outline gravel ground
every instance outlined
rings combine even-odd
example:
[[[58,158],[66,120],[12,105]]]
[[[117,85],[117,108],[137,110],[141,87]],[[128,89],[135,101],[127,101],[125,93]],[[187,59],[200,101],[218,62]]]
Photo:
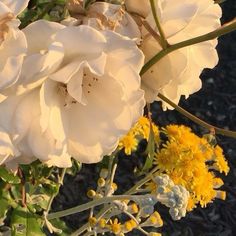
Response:
[[[236,130],[236,52],[236,32],[219,38],[218,50],[220,59],[219,64],[212,70],[205,70],[202,75],[203,87],[201,91],[193,95],[187,100],[182,100],[180,104],[182,107],[209,123],[219,127],[232,130]],[[227,191],[227,199],[224,201],[217,200],[203,209],[199,208],[188,214],[187,217],[177,222],[173,222],[167,214],[166,209],[158,208],[164,220],[165,224],[162,230],[163,235],[170,236],[232,236],[236,235],[236,140],[218,135],[217,138],[218,144],[223,147],[225,154],[229,162],[231,170],[228,176],[223,178],[225,182],[223,189]],[[85,194],[89,188],[94,187],[97,178],[98,168],[94,165],[84,165],[81,172],[74,178],[67,176],[65,183],[59,195],[53,205],[54,210],[62,210],[82,203],[88,201]],[[205,134],[206,130],[193,123],[175,111],[162,112],[159,103],[154,103],[152,106],[154,121],[159,125],[165,125],[170,123],[183,124],[190,126],[193,130],[199,134]],[[116,179],[121,192],[124,191],[135,182],[135,177],[131,174],[134,166],[137,164],[137,158],[121,158],[119,161],[119,167]],[[222,19],[223,23],[235,18],[236,6],[236,0],[229,0],[222,4],[224,15]],[[71,228],[76,229],[87,219],[88,215],[84,213],[70,216],[64,218],[66,222]],[[139,235],[137,232],[133,232],[128,235]]]

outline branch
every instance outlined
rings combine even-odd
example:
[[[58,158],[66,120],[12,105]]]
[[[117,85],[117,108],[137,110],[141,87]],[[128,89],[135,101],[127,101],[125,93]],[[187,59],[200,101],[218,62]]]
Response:
[[[212,40],[220,36],[224,35],[233,31],[236,29],[236,19],[233,20],[223,25],[219,28],[214,31],[211,32],[188,40],[186,40],[182,42],[171,45],[168,48],[164,49],[158,53],[145,64],[142,69],[140,73],[142,75],[148,70],[155,64],[165,56],[174,51],[185,47],[200,43],[205,41]]]
[[[157,27],[160,34],[161,40],[161,45],[163,49],[166,49],[169,45],[166,39],[164,31],[161,26],[159,19],[157,15],[156,7],[155,6],[155,2],[154,0],[150,0],[150,3],[153,17],[155,21]]]
[[[194,122],[202,126],[211,131],[214,130],[215,132],[215,133],[223,135],[234,138],[236,138],[236,133],[235,131],[231,131],[223,129],[217,127],[207,123],[204,121],[193,115],[176,104],[163,95],[159,93],[158,96],[159,98],[170,105],[174,108],[179,112]]]

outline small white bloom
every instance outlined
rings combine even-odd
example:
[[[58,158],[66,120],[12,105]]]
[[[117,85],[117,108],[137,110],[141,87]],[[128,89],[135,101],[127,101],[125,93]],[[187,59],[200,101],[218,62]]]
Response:
[[[215,48],[218,40],[211,40],[206,42],[201,43],[177,50],[166,56],[149,69],[142,77],[142,86],[146,93],[146,99],[148,102],[152,102],[157,99],[157,94],[160,92],[176,103],[178,103],[182,94],[187,98],[191,94],[197,91],[201,88],[201,81],[199,77],[204,68],[212,68],[218,63],[218,56]],[[221,8],[211,0],[186,0],[182,1],[170,0],[158,0],[156,3],[158,16],[168,42],[174,44],[212,31],[220,27]],[[145,62],[149,61],[152,57],[162,50],[162,48],[156,40],[143,29],[143,43],[141,48],[145,55]],[[146,19],[153,28],[155,28],[155,23],[149,6],[149,14]],[[140,5],[133,3],[139,10],[143,9],[143,5]]]
[[[134,42],[111,31],[100,32],[89,26],[67,27],[54,23],[41,20],[33,23],[23,30],[27,38],[29,54],[26,58],[23,67],[22,76],[15,87],[18,95],[9,97],[0,104],[0,123],[13,139],[14,144],[24,157],[33,158],[34,156],[49,165],[55,165],[59,167],[67,167],[71,165],[70,157],[73,157],[84,163],[92,163],[100,161],[103,156],[112,152],[117,146],[119,138],[127,132],[143,113],[143,108],[145,104],[144,93],[140,88],[140,80],[139,73],[143,65],[144,57]]]
[[[0,102],[6,98],[6,95],[2,94],[2,91],[7,88],[14,84],[18,79],[20,74],[24,57],[26,52],[27,46],[25,37],[23,32],[18,29],[20,22],[16,17],[17,15],[27,7],[29,0],[21,0],[17,1],[9,0],[2,0],[0,3],[0,56],[1,54],[0,61]]]

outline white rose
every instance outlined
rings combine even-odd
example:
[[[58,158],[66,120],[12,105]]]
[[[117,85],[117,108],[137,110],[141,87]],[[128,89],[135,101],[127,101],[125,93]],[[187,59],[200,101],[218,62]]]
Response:
[[[88,7],[87,11],[75,16],[78,20],[74,18],[69,18],[61,22],[66,25],[76,25],[81,24],[88,25],[100,31],[103,30],[110,30],[118,33],[122,35],[122,36],[126,36],[132,39],[136,39],[140,40],[141,36],[140,30],[136,23],[130,15],[125,11],[121,5],[112,4],[104,2],[95,2]]]
[[[166,56],[149,69],[142,77],[142,86],[145,91],[146,101],[151,102],[157,99],[157,94],[160,92],[176,103],[178,103],[182,94],[187,98],[191,94],[197,91],[201,88],[201,81],[199,77],[204,68],[213,68],[218,62],[218,56],[215,48],[218,40],[211,40],[206,42],[201,43],[177,50]],[[157,14],[159,18],[167,40],[171,45],[212,31],[220,27],[221,8],[211,0],[186,0],[182,1],[170,0],[158,0],[156,3]],[[145,55],[145,62],[149,61],[152,57],[162,50],[161,47],[157,41],[143,30],[143,43],[141,48]],[[149,14],[146,19],[153,28],[155,28],[155,24],[149,5]],[[131,3],[136,7],[132,9],[137,12],[142,9],[144,9],[142,4],[137,4]],[[144,10],[147,11],[147,6]]]
[[[128,12],[137,14],[145,18],[146,17],[147,17],[150,12],[150,1],[148,0],[125,0],[125,5]]]
[[[21,70],[23,59],[25,55],[27,47],[26,40],[24,35],[18,28],[20,21],[15,17],[27,7],[29,0],[21,0],[17,1],[9,0],[1,0],[0,5],[0,102],[6,99],[6,95],[2,94],[5,89],[11,86],[16,82],[19,77]],[[0,165],[4,163],[9,157],[14,156],[19,156],[19,153],[12,143],[11,138],[6,130],[0,125]]]
[[[67,167],[71,165],[70,156],[84,163],[92,163],[100,161],[104,155],[109,154],[117,147],[118,139],[127,132],[142,114],[145,103],[144,93],[140,88],[140,80],[139,73],[143,65],[144,57],[133,41],[110,31],[100,32],[88,26],[71,27],[65,27],[59,24],[40,20],[29,25],[24,31],[27,38],[30,55],[25,58],[24,69],[22,84],[18,81],[17,88],[19,95],[9,97],[0,104],[0,124],[9,134],[24,160],[33,160],[34,156],[49,165],[55,165],[61,167]],[[4,162],[9,164],[11,157]],[[22,159],[16,158],[14,163]],[[28,70],[31,76],[26,75]]]
[[[18,79],[20,74],[24,57],[26,52],[27,46],[25,37],[22,31],[21,32],[18,28],[20,21],[15,17],[26,8],[29,0],[21,0],[17,1],[9,0],[1,0],[0,5],[0,66],[0,102],[7,97],[1,92],[7,88],[14,84]]]

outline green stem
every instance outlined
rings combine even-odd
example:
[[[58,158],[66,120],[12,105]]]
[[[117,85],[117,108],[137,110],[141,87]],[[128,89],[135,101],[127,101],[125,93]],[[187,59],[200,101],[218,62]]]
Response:
[[[207,123],[204,121],[193,115],[173,102],[163,95],[159,93],[158,96],[159,98],[170,105],[174,108],[179,112],[194,122],[202,126],[211,131],[214,130],[215,132],[215,133],[223,135],[234,138],[236,138],[236,132],[234,131],[233,131],[222,129]]]
[[[126,192],[124,193],[127,194],[132,194],[136,193],[138,189],[151,179],[152,175],[157,171],[158,171],[159,168],[156,166],[149,174],[138,182],[131,188]]]
[[[95,207],[103,204],[110,203],[113,201],[118,200],[126,200],[126,199],[135,201],[139,198],[143,198],[143,196],[141,195],[132,195],[134,196],[128,195],[113,195],[115,196],[106,197],[98,199],[92,201],[75,207],[65,210],[49,214],[47,218],[49,220],[62,217],[80,212],[90,209],[91,207]]]
[[[113,172],[116,170],[116,166],[114,171],[114,167],[113,163],[116,156],[116,152],[114,153],[110,156],[108,167],[108,175],[106,179],[105,188],[105,196],[107,196],[110,190],[112,183],[113,179],[112,176],[113,176]],[[111,177],[112,179],[111,181]]]
[[[165,36],[164,30],[162,28],[158,17],[157,14],[155,3],[155,1],[154,0],[150,0],[150,2],[152,13],[153,16],[157,27],[160,34],[161,40],[161,45],[163,49],[166,49],[168,47],[168,43]]]
[[[155,64],[164,57],[170,53],[181,48],[200,43],[206,41],[211,40],[223,35],[231,32],[235,30],[236,28],[236,18],[228,23],[223,25],[219,28],[214,31],[194,38],[177,43],[169,46],[168,48],[164,49],[158,53],[147,62],[143,67],[140,73],[142,75],[147,71]]]
[[[89,227],[89,223],[86,223],[77,230],[70,235],[72,236],[76,236],[80,235]],[[109,205],[106,206],[101,210],[100,211],[95,217],[98,219],[101,217],[103,217],[112,207]]]
[[[124,194],[126,195],[135,194],[140,187],[151,179],[152,175],[158,170],[158,167],[155,167],[148,175],[139,181],[130,189],[126,192]],[[88,228],[89,224],[87,223],[86,223],[72,234],[71,236],[75,236],[80,235]],[[97,219],[101,216],[105,214],[105,212],[108,212],[112,207],[108,205],[99,212],[96,216]]]
[[[55,197],[56,197],[58,193],[56,193],[52,195],[49,200],[46,211],[45,212],[45,213],[47,216],[51,208],[51,206]],[[66,173],[66,168],[64,168],[63,170],[62,168],[62,172],[61,174],[58,178],[58,183],[60,186],[63,185],[63,181]]]
[[[144,235],[148,235],[148,233],[139,225],[139,221],[130,213],[127,211],[123,211],[123,213],[127,215],[129,217],[134,220],[137,225],[136,229],[143,233]]]
[[[145,28],[150,34],[150,36],[151,36],[161,45],[162,45],[161,38],[157,32],[153,29],[152,28],[146,20],[141,20],[142,24]]]

